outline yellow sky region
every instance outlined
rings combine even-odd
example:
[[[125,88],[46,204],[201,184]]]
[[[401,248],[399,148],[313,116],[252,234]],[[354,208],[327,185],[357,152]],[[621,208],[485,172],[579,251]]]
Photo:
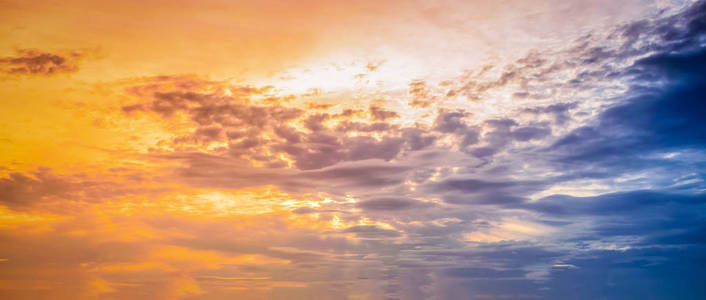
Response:
[[[177,5],[165,7],[156,2],[128,1],[79,2],[75,1],[65,3],[45,1],[44,5],[29,2],[9,4],[10,9],[4,9],[3,18],[12,25],[5,27],[4,37],[5,48],[21,45],[30,45],[35,48],[45,49],[74,48],[78,45],[93,45],[109,50],[110,60],[105,60],[96,65],[85,65],[90,74],[83,75],[111,79],[157,73],[180,73],[198,70],[211,72],[219,68],[244,69],[245,63],[276,64],[279,57],[303,52],[310,49],[297,50],[297,46],[308,48],[302,36],[283,32],[276,36],[271,28],[269,34],[262,34],[253,22],[258,20],[243,7],[228,11],[230,16],[222,16],[226,12],[218,5]],[[280,51],[283,45],[277,44],[288,37],[303,43],[291,43],[287,52],[280,55],[270,55]],[[244,24],[253,24],[253,28],[249,29],[222,23],[227,19],[234,20],[241,19]],[[229,63],[224,63],[223,57],[233,57]],[[259,56],[270,57],[267,59],[255,59]],[[38,14],[35,8],[42,9]],[[258,69],[266,66],[258,65]]]
[[[136,169],[150,172],[154,175],[161,174],[157,167],[164,167],[166,162],[146,159],[144,155],[161,141],[168,140],[193,130],[194,124],[188,120],[172,118],[168,120],[145,114],[127,115],[121,108],[136,101],[144,101],[126,93],[126,89],[139,83],[146,84],[139,78],[104,83],[82,81],[67,75],[60,74],[55,76],[19,76],[0,81],[0,96],[3,100],[3,108],[0,112],[0,164],[6,169],[0,169],[0,174],[15,171],[32,171],[39,166],[48,168],[60,173],[108,173],[121,168]]]
[[[5,242],[0,260],[0,293],[7,295],[31,292],[41,298],[59,297],[63,295],[88,299],[112,299],[116,297],[144,297],[147,293],[161,299],[172,299],[205,294],[212,298],[261,299],[276,289],[306,288],[311,282],[294,278],[282,279],[282,272],[298,270],[299,266],[291,266],[287,255],[319,257],[329,262],[359,256],[333,249],[305,250],[280,246],[293,239],[342,239],[355,241],[355,236],[338,232],[353,225],[374,225],[394,231],[392,226],[363,218],[356,222],[343,220],[335,216],[322,217],[317,214],[297,215],[288,211],[297,200],[269,188],[234,191],[229,195],[222,191],[184,190],[180,193],[172,192],[145,201],[139,197],[119,198],[92,204],[80,204],[64,199],[56,203],[66,208],[54,214],[28,208],[26,213],[0,208],[0,234]],[[41,246],[52,244],[51,255]],[[299,205],[317,205],[307,199]],[[259,203],[263,208],[244,211]],[[177,202],[174,197],[183,198]]]
[[[500,30],[503,34],[518,37],[516,42],[529,43],[527,31],[543,32],[545,25],[525,29],[518,35],[511,23],[516,21],[495,1],[485,0],[454,4],[457,8],[451,9],[443,3],[420,1],[326,1],[315,0],[295,1],[276,0],[256,1],[68,1],[39,0],[35,1],[3,1],[0,13],[0,56],[11,55],[16,48],[31,48],[54,52],[80,49],[88,53],[80,65],[82,71],[72,76],[85,81],[109,81],[132,77],[168,74],[207,74],[215,78],[270,82],[293,75],[300,77],[308,69],[313,72],[308,83],[315,87],[320,84],[351,88],[355,85],[357,74],[343,73],[346,81],[320,82],[317,77],[326,67],[347,68],[352,64],[362,67],[381,62],[383,68],[389,66],[395,73],[370,79],[373,85],[381,80],[398,85],[422,77],[439,77],[482,66],[490,59],[503,59],[509,54],[497,52],[497,48],[510,42],[483,31]],[[527,7],[527,12],[519,16],[518,21],[543,7],[517,3]],[[301,89],[301,81],[288,85]],[[520,54],[512,51],[511,56]]]
[[[29,290],[89,298],[103,298],[104,294],[119,291],[125,295],[148,284],[150,290],[163,300],[209,292],[210,294],[242,292],[248,297],[262,297],[257,291],[266,292],[275,287],[300,288],[308,285],[303,282],[280,280],[272,277],[278,274],[276,266],[287,266],[291,261],[261,253],[283,241],[302,235],[318,235],[323,231],[337,229],[332,220],[306,215],[299,216],[282,212],[257,213],[240,211],[229,214],[207,207],[195,195],[192,205],[184,204],[180,207],[167,197],[162,201],[156,200],[146,203],[137,198],[86,205],[72,205],[70,201],[64,200],[66,207],[60,215],[38,212],[18,212],[5,209],[0,210],[0,234],[7,243],[3,248],[4,257],[0,260],[0,291],[6,295],[12,295],[12,291]],[[270,199],[267,192],[256,194],[252,191],[234,192],[239,197],[249,196]],[[47,255],[44,248],[37,246],[51,243],[53,247],[51,255]],[[219,201],[214,201],[213,205],[221,208]],[[261,271],[242,271],[255,268]],[[316,255],[333,255],[323,252]],[[277,252],[291,251],[283,248]]]
[[[19,170],[33,169],[37,165],[56,168],[84,167],[100,165],[110,160],[115,161],[117,151],[124,150],[134,151],[137,142],[132,139],[130,132],[138,126],[147,138],[160,131],[146,123],[139,124],[115,123],[113,117],[120,114],[119,106],[111,96],[96,91],[84,90],[86,86],[61,77],[37,78],[22,78],[0,82],[0,96],[3,100],[3,108],[0,112],[0,135],[3,140],[0,144],[0,164]],[[114,164],[110,167],[118,167]]]
[[[65,48],[73,49],[77,46],[101,48],[110,59],[84,66],[88,73],[78,76],[85,79],[95,76],[106,79],[112,79],[151,74],[196,73],[207,73],[217,76],[236,76],[242,72],[262,75],[280,71],[299,60],[320,55],[331,46],[327,39],[332,33],[363,16],[390,13],[402,8],[391,2],[383,5],[374,2],[324,1],[210,1],[170,1],[168,6],[162,1],[32,1],[3,2],[0,47],[5,52],[20,46],[51,50]],[[348,39],[360,42],[357,36],[349,35],[345,37],[338,36],[336,44]]]

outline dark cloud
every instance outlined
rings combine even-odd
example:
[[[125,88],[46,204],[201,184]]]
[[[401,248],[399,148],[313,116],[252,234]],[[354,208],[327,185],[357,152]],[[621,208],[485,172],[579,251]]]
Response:
[[[495,279],[502,278],[520,278],[524,277],[525,273],[524,271],[515,269],[505,270],[499,270],[487,268],[452,268],[446,270],[446,275],[453,277],[470,278],[482,279],[484,278],[488,279],[489,278]]]
[[[385,229],[372,225],[359,225],[346,228],[343,232],[346,233],[354,233],[357,237],[362,238],[376,239],[381,238],[394,238],[402,235],[398,232],[393,230]]]
[[[34,171],[24,173],[16,172],[10,173],[5,177],[0,178],[0,205],[19,211],[30,211],[34,210],[67,213],[69,209],[79,208],[82,204],[91,203],[99,203],[118,196],[133,195],[139,194],[148,195],[164,192],[169,189],[161,187],[148,188],[142,187],[133,187],[123,184],[140,182],[150,177],[138,172],[132,174],[128,173],[121,184],[106,179],[92,178],[82,174],[58,174],[48,168],[39,168]]]
[[[486,191],[491,190],[498,190],[509,187],[516,186],[518,183],[510,181],[502,182],[493,182],[474,179],[451,179],[446,181],[445,181],[439,185],[439,189],[448,190],[457,190],[463,192],[470,193],[474,193]]]
[[[533,126],[527,126],[521,127],[516,129],[512,131],[512,135],[515,140],[522,141],[527,141],[541,139],[551,134],[551,129],[547,127]]]
[[[448,178],[448,179],[429,185],[432,190],[436,192],[449,192],[461,194],[465,196],[482,194],[500,196],[500,198],[506,197],[511,194],[526,195],[542,190],[552,183],[545,181],[535,181],[529,180],[525,181],[513,180],[505,180],[489,181],[477,179],[472,179]]]
[[[554,120],[557,125],[563,125],[572,118],[569,111],[577,107],[577,103],[559,103],[541,107],[537,107],[527,108],[523,110],[524,112],[538,114],[549,114],[553,116]]]
[[[378,198],[376,199],[367,200],[356,203],[356,206],[364,210],[377,211],[392,211],[403,210],[411,208],[419,205],[423,202],[406,198]]]
[[[128,92],[139,99],[139,103],[126,105],[122,108],[125,113],[131,115],[137,112],[153,112],[163,118],[173,120],[176,113],[185,115],[196,128],[191,133],[163,142],[185,152],[204,151],[203,147],[215,142],[227,143],[226,147],[218,147],[205,151],[209,154],[261,161],[265,166],[278,167],[288,166],[289,162],[282,159],[282,154],[293,161],[293,167],[303,170],[312,170],[334,165],[341,162],[374,159],[391,160],[409,152],[420,150],[433,144],[435,136],[415,127],[402,128],[388,121],[398,117],[398,113],[373,105],[366,111],[347,109],[339,113],[316,112],[312,113],[284,105],[282,101],[271,101],[266,104],[254,104],[253,96],[275,98],[269,94],[269,89],[244,86],[230,86],[223,83],[188,77],[163,77],[143,79],[144,84],[129,88]],[[368,122],[351,120],[352,117],[368,118]],[[304,126],[292,126],[297,122]],[[333,126],[326,123],[335,121]]]
[[[177,180],[201,187],[235,189],[269,185],[275,185],[284,191],[300,193],[315,190],[339,196],[344,196],[349,193],[363,193],[367,191],[383,188],[398,186],[404,183],[412,167],[406,165],[389,163],[379,159],[340,163],[336,165],[313,170],[300,170],[285,168],[261,168],[249,167],[248,163],[238,159],[201,153],[179,153],[153,156],[157,160],[180,161],[185,164],[177,168],[172,176]]]
[[[349,132],[349,131],[366,132],[385,132],[390,131],[397,128],[397,126],[382,122],[369,123],[355,122],[347,121],[343,121],[336,126],[336,131]]]
[[[486,204],[490,205],[513,206],[513,204],[519,204],[525,202],[526,198],[505,193],[501,191],[496,192],[492,191],[490,192],[468,195],[456,193],[450,193],[443,197],[444,201],[448,203],[454,204],[477,205],[481,205]]]
[[[31,177],[21,173],[12,173],[4,178],[0,178],[0,192],[3,196],[0,199],[0,203],[11,208],[17,208],[28,207],[50,197],[67,197],[72,191],[73,183],[67,179],[56,176],[48,170],[41,170],[31,175]]]
[[[402,137],[406,142],[409,151],[416,151],[421,150],[432,145],[437,139],[437,137],[433,135],[428,133],[424,130],[417,128],[406,128],[402,130]]]
[[[528,208],[544,213],[562,216],[583,215],[609,215],[637,213],[638,210],[653,208],[657,206],[664,206],[670,204],[686,205],[693,204],[706,204],[706,194],[696,194],[692,195],[644,190],[618,193],[613,193],[590,197],[574,197],[563,195],[553,195],[528,204]]]
[[[470,116],[470,114],[466,112],[462,111],[441,111],[434,122],[434,129],[441,132],[446,133],[452,133],[465,130],[468,127],[463,119]]]
[[[321,181],[321,184],[333,186],[353,188],[377,188],[385,186],[400,184],[404,182],[407,173],[412,167],[400,165],[382,164],[378,161],[372,160],[356,163],[349,163],[314,171],[306,171],[302,172],[298,175],[298,179]]]
[[[551,128],[546,124],[538,123],[520,127],[515,120],[506,118],[502,119],[492,119],[484,121],[486,129],[479,140],[482,145],[464,150],[468,153],[480,158],[489,158],[511,147],[514,141],[524,142],[543,139],[551,134]]]
[[[82,51],[72,51],[65,54],[58,54],[32,49],[17,49],[16,56],[0,58],[0,72],[12,75],[30,75],[47,76],[62,73],[71,73],[79,71],[78,61],[87,55]]]
[[[371,105],[369,109],[373,120],[376,121],[384,121],[390,119],[398,118],[399,116],[400,115],[393,111],[386,110],[378,106],[372,105]]]
[[[471,116],[471,114],[461,110],[455,111],[440,111],[437,116],[434,122],[433,129],[440,132],[445,133],[453,134],[459,137],[460,141],[459,147],[463,148],[469,145],[472,145],[477,143],[479,139],[480,131],[478,127],[467,125],[464,119]]]
[[[637,61],[633,67],[633,74],[647,74],[661,78],[667,86],[653,86],[652,81],[637,80],[633,89],[637,95],[606,110],[600,114],[593,125],[584,126],[574,130],[553,144],[549,149],[559,162],[581,168],[588,168],[596,165],[609,168],[616,172],[660,166],[667,162],[659,158],[657,154],[670,152],[702,149],[706,141],[706,135],[702,129],[706,126],[703,116],[706,112],[706,106],[702,100],[702,96],[706,91],[706,77],[698,71],[699,66],[706,65],[706,50],[681,54],[657,54]]]

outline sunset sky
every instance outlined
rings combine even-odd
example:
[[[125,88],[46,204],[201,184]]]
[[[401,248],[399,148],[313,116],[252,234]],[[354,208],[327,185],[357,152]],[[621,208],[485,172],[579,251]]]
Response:
[[[706,299],[706,1],[668,0],[454,0],[366,1],[270,0],[28,1],[0,0],[0,299],[436,299]]]

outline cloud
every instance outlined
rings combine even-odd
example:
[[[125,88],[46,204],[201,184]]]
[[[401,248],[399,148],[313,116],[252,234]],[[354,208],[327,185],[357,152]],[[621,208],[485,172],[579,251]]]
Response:
[[[374,105],[370,105],[370,114],[371,114],[374,121],[384,121],[389,119],[398,118],[399,116],[400,115],[393,111],[384,110],[383,108]]]
[[[3,196],[0,200],[2,204],[10,207],[17,208],[28,207],[48,197],[67,197],[72,190],[73,184],[65,179],[54,175],[47,170],[41,170],[34,174],[34,178],[21,173],[11,173],[8,177],[0,178],[0,192]]]
[[[422,202],[415,200],[403,198],[378,198],[376,199],[367,200],[356,203],[356,206],[365,210],[378,211],[392,211],[403,210],[408,209],[421,204]]]
[[[529,141],[534,140],[541,139],[551,134],[551,129],[546,127],[534,126],[526,126],[524,127],[518,128],[512,131],[512,135],[515,140],[522,141]]]
[[[635,191],[607,194],[590,197],[574,197],[563,195],[554,195],[528,204],[528,208],[545,213],[557,215],[566,217],[576,215],[621,215],[634,213],[638,210],[660,206],[665,206],[670,204],[679,205],[699,205],[706,204],[706,195],[700,194],[691,195],[645,190],[647,191]]]
[[[348,109],[338,113],[308,112],[298,108],[285,105],[286,100],[271,94],[269,87],[257,88],[246,86],[232,86],[217,82],[188,77],[161,76],[141,80],[142,84],[128,88],[128,93],[137,98],[139,102],[122,106],[122,111],[131,116],[138,112],[151,112],[168,121],[177,121],[176,114],[184,114],[189,121],[186,125],[194,128],[190,133],[160,142],[185,151],[201,151],[224,157],[235,157],[245,160],[255,160],[272,167],[284,167],[290,165],[282,156],[291,161],[294,167],[303,170],[312,170],[334,165],[341,162],[374,159],[392,160],[407,152],[420,150],[433,144],[436,138],[415,127],[402,128],[390,121],[399,117],[398,113],[373,105],[369,109],[369,116],[362,111]],[[206,150],[212,143],[224,143],[228,145]],[[254,100],[260,97],[275,99],[264,103]],[[364,121],[352,120],[356,117],[366,117]],[[335,121],[335,125],[328,125],[330,121]],[[226,90],[230,91],[229,95],[224,94]]]
[[[0,72],[10,75],[25,75],[48,76],[63,73],[73,73],[79,71],[78,62],[87,54],[83,51],[71,51],[65,54],[58,54],[32,49],[17,49],[16,56],[6,57],[0,57]]]
[[[491,278],[495,279],[500,278],[524,278],[525,272],[518,270],[499,270],[484,268],[452,268],[446,270],[446,275],[453,277],[470,278]]]
[[[704,214],[706,210],[703,100],[706,91],[703,0],[673,16],[659,15],[611,29],[597,29],[561,46],[532,51],[504,65],[495,63],[440,82],[426,78],[400,84],[396,90],[377,91],[362,83],[355,92],[290,95],[276,86],[255,86],[192,76],[160,76],[126,79],[118,84],[121,110],[109,117],[124,121],[130,129],[147,123],[161,130],[139,147],[114,149],[107,155],[127,168],[107,175],[93,169],[19,172],[14,164],[0,170],[0,239],[7,243],[0,251],[0,298],[32,292],[46,299],[51,292],[123,298],[173,298],[191,296],[219,299],[288,298],[494,299],[703,298]],[[370,71],[369,77],[390,71],[394,60],[381,65],[360,66]],[[312,103],[340,97],[336,105]],[[16,292],[15,288],[38,290]]]
[[[559,163],[578,170],[601,167],[610,169],[613,176],[618,173],[634,171],[640,169],[663,167],[674,163],[660,158],[660,154],[702,149],[706,138],[702,129],[706,124],[701,117],[706,111],[700,97],[706,91],[703,87],[706,78],[693,67],[705,64],[706,51],[702,50],[683,53],[658,53],[635,62],[629,73],[635,78],[629,98],[608,108],[599,115],[593,124],[577,128],[555,142],[548,150]],[[664,80],[665,86],[654,86],[652,82]]]
[[[475,126],[469,126],[463,119],[470,117],[471,114],[462,110],[457,110],[455,111],[440,111],[435,120],[433,129],[439,132],[456,135],[460,140],[459,145],[461,148],[478,143],[479,138],[479,129]]]
[[[316,186],[323,186],[328,185],[339,191],[350,189],[360,189],[379,188],[387,186],[401,184],[404,180],[407,173],[411,168],[410,166],[389,164],[383,164],[378,160],[367,160],[356,163],[348,163],[326,168],[320,170],[306,171],[300,173],[296,178],[302,180],[306,180],[311,183],[316,183]]]
[[[399,237],[400,233],[396,231],[381,228],[376,226],[368,225],[357,225],[359,226],[354,226],[347,228],[342,232],[347,233],[351,233],[355,234],[358,238],[376,239],[381,238],[392,238]]]

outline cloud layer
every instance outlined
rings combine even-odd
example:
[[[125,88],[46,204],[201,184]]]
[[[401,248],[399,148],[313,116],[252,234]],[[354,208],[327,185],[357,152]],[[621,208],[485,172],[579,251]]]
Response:
[[[520,40],[511,42],[530,45],[522,55],[510,58],[504,48],[496,51],[499,58],[474,67],[442,65],[428,75],[409,79],[397,61],[402,55],[297,69],[264,80],[221,78],[204,71],[192,75],[140,73],[117,80],[81,80],[47,75],[103,71],[95,63],[84,72],[81,53],[55,54],[38,50],[21,50],[0,59],[5,85],[38,115],[17,124],[1,125],[14,133],[0,139],[10,158],[0,166],[0,249],[0,297],[11,299],[150,299],[643,299],[702,299],[706,242],[706,152],[706,105],[702,99],[706,92],[706,1],[683,3],[651,3],[653,10],[556,37],[537,32],[534,23],[554,22],[554,13],[519,18],[532,21],[524,35],[548,40],[546,45]],[[467,36],[468,24],[438,7],[425,7],[425,22]],[[362,18],[389,8],[361,4]],[[501,31],[520,22],[488,17]],[[43,147],[20,148],[35,136],[47,139]],[[39,115],[58,115],[54,126],[45,126]],[[572,13],[583,5],[571,2],[565,10]],[[416,11],[401,5],[402,15]],[[379,24],[401,22],[396,16]],[[77,154],[61,157],[59,149]],[[327,5],[308,3],[323,10]],[[487,39],[500,48],[496,38]]]

